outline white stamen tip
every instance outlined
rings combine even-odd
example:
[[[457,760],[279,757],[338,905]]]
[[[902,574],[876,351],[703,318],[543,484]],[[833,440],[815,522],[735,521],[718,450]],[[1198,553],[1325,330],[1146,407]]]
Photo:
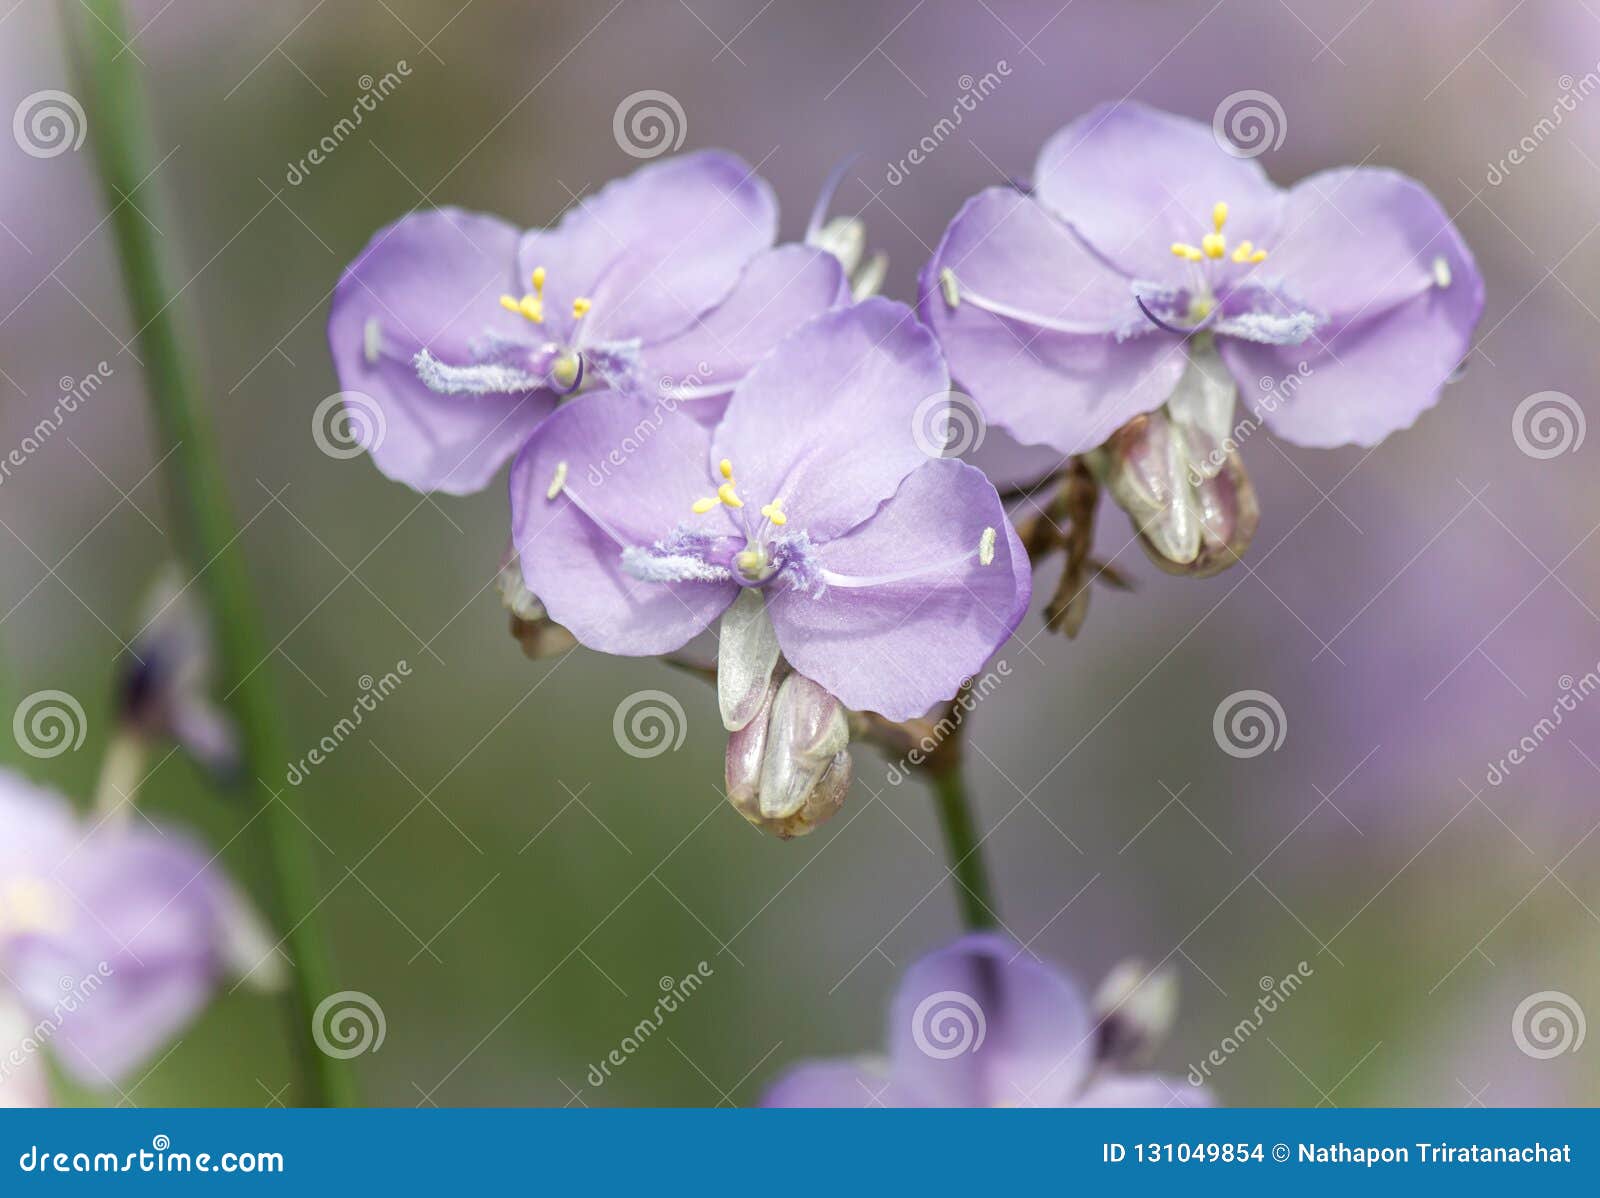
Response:
[[[554,501],[564,488],[568,472],[568,463],[564,460],[558,462],[551,482],[546,493],[547,500]]]
[[[979,561],[982,566],[989,566],[994,561],[996,538],[996,531],[994,527],[987,527],[981,535],[978,553]]]
[[[379,320],[374,316],[366,321],[363,328],[363,350],[365,359],[368,365],[376,365],[382,349],[382,332]]]
[[[949,267],[940,269],[938,277],[941,293],[945,303],[952,311],[959,307],[960,299],[959,283],[953,271]]]
[[[1452,281],[1452,274],[1449,262],[1442,255],[1434,259],[1432,263],[1432,272],[1435,283],[1441,289],[1448,288]]]

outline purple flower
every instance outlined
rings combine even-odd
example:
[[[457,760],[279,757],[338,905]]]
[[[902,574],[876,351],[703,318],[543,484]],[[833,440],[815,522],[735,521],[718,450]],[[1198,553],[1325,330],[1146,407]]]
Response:
[[[954,371],[993,422],[1026,444],[1047,444],[1063,454],[1086,453],[1135,416],[1160,408],[1184,384],[1209,439],[1222,440],[1233,430],[1234,385],[1253,398],[1254,421],[1303,446],[1371,445],[1414,422],[1461,363],[1483,307],[1483,283],[1470,252],[1435,199],[1417,182],[1386,169],[1340,168],[1313,175],[1285,192],[1271,184],[1258,162],[1224,151],[1208,126],[1127,102],[1098,107],[1053,136],[1041,150],[1031,194],[996,187],[971,198],[950,226],[921,279],[922,314],[938,335]]]
[[[0,1105],[33,1105],[44,1100],[41,1053],[47,1046],[70,1076],[85,1084],[104,1087],[125,1078],[202,1009],[223,977],[237,973],[266,986],[282,979],[271,942],[249,906],[202,847],[175,830],[111,818],[91,826],[77,819],[66,800],[6,770],[0,773],[0,1065],[10,1065],[14,1048],[22,1064],[0,1069]]]
[[[616,392],[599,392],[563,406],[533,436],[512,469],[513,536],[527,583],[554,619],[590,648],[621,655],[673,652],[723,614],[718,675],[725,725],[743,728],[759,709],[778,654],[849,707],[907,719],[952,696],[1010,634],[1025,610],[1030,584],[1028,563],[991,484],[977,469],[951,459],[929,459],[913,433],[918,409],[945,402],[949,380],[934,340],[903,305],[874,299],[817,317],[783,341],[738,384],[721,420],[711,428],[680,413],[652,412]]]
[[[328,334],[351,428],[383,473],[414,488],[462,494],[480,489],[566,395],[603,387],[677,401],[719,400],[772,344],[807,318],[849,298],[849,286],[834,254],[804,245],[776,246],[777,204],[769,186],[726,152],[700,152],[649,165],[574,205],[555,228],[522,232],[496,217],[447,209],[411,214],[382,230],[344,273],[335,291]]]
[[[1104,1051],[1107,1041],[1078,989],[1063,973],[1036,960],[1004,935],[976,932],[921,959],[906,972],[891,1005],[887,1058],[861,1058],[805,1063],[790,1070],[764,1095],[764,1107],[1149,1107],[1213,1105],[1210,1093],[1161,1074],[1124,1072],[1122,1056]]]

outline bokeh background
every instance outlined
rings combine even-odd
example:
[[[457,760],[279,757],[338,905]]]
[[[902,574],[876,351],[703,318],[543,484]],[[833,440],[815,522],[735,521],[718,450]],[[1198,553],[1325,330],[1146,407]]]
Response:
[[[1261,980],[1307,965],[1313,977],[1213,1078],[1227,1104],[1587,1104],[1600,1100],[1600,1041],[1545,1061],[1517,1049],[1512,1012],[1527,994],[1554,989],[1600,1017],[1600,699],[1589,702],[1498,787],[1485,774],[1600,657],[1600,434],[1548,458],[1521,451],[1512,418],[1525,396],[1555,390],[1590,410],[1600,361],[1600,13],[1580,2],[1017,0],[602,0],[598,3],[316,0],[247,7],[213,0],[137,0],[131,14],[165,158],[150,183],[169,203],[160,230],[199,340],[242,539],[277,651],[268,663],[298,744],[308,750],[360,695],[360,679],[410,663],[410,678],[300,789],[340,986],[372,994],[388,1021],[383,1048],[355,1062],[368,1101],[385,1104],[747,1104],[788,1062],[879,1047],[889,995],[904,965],[958,931],[930,803],[916,781],[893,787],[870,750],[846,812],[811,839],[782,845],[751,830],[720,797],[722,738],[710,689],[661,665],[583,654],[535,665],[513,643],[491,582],[507,535],[503,483],[471,499],[425,499],[315,445],[312,412],[336,387],[322,331],[331,287],[374,230],[416,206],[451,203],[548,225],[578,196],[638,165],[613,139],[613,112],[631,92],[666,90],[685,112],[685,148],[726,146],[759,166],[783,199],[785,236],[799,237],[818,184],[841,156],[862,153],[837,200],[892,257],[887,293],[909,299],[916,271],[965,196],[1030,167],[1039,142],[1093,102],[1130,96],[1206,121],[1233,92],[1267,91],[1284,112],[1282,143],[1261,159],[1280,184],[1342,162],[1390,165],[1423,180],[1460,225],[1487,278],[1488,308],[1464,376],[1416,426],[1372,450],[1306,451],[1254,437],[1244,451],[1264,508],[1249,566],[1202,583],[1160,576],[1128,542],[1126,518],[1103,511],[1099,543],[1139,580],[1136,594],[1100,593],[1079,641],[1041,635],[1037,610],[1002,653],[1013,674],[974,718],[971,768],[1007,928],[1091,986],[1119,959],[1168,960],[1183,976],[1183,1012],[1159,1063],[1181,1075],[1251,1010]],[[57,402],[58,380],[112,365],[107,386],[0,488],[0,628],[13,690],[68,689],[90,712],[86,745],[29,772],[87,800],[106,738],[108,672],[147,583],[174,551],[118,277],[87,149],[40,160],[0,137],[0,444],[15,445]],[[142,1079],[77,1101],[266,1104],[290,1077],[271,1002],[242,991],[222,999]],[[263,848],[257,827],[237,834],[260,790],[218,796],[177,756],[145,788],[151,813],[199,827],[251,883]],[[19,0],[0,15],[0,110],[68,81],[53,3]],[[648,687],[670,691],[688,714],[683,747],[648,761],[624,754],[611,734],[618,703]],[[1272,694],[1288,724],[1280,749],[1242,760],[1220,751],[1211,726],[1219,702],[1247,688]],[[659,986],[706,963],[712,978],[601,1087],[585,1076],[652,1008]],[[404,60],[412,72],[355,134],[295,185],[288,172],[377,78]],[[964,91],[1003,60],[1011,74],[903,183],[887,175]]]

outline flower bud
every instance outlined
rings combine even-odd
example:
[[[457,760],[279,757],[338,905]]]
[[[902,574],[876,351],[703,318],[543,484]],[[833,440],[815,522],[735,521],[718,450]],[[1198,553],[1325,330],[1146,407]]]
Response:
[[[566,629],[550,619],[542,602],[525,585],[518,558],[513,554],[502,567],[498,580],[499,591],[503,603],[510,614],[510,630],[528,658],[535,660],[555,656],[570,650],[577,644],[576,638]]]
[[[725,777],[729,801],[753,824],[784,839],[807,835],[841,809],[852,778],[848,722],[844,706],[822,687],[797,672],[772,680],[760,709],[744,727],[730,735],[725,762]]]
[[[829,252],[838,259],[849,282],[853,301],[857,302],[878,294],[887,271],[888,257],[881,251],[866,256],[866,234],[864,222],[856,217],[838,216],[807,233],[806,245]]]
[[[1132,518],[1147,556],[1168,573],[1201,577],[1212,576],[1236,562],[1248,547],[1260,519],[1257,498],[1230,433],[1237,390],[1212,345],[1191,346],[1189,365],[1165,407],[1134,418],[1110,436],[1099,459],[1109,493]]]
[[[1174,1023],[1178,1001],[1178,980],[1175,972],[1168,968],[1159,968],[1148,976],[1142,962],[1130,959],[1115,966],[1102,983],[1094,998],[1094,1010],[1097,1021],[1096,1055],[1099,1062],[1119,1067],[1136,1066],[1147,1062]]]
[[[221,775],[231,775],[239,766],[239,739],[233,720],[211,698],[213,666],[210,623],[191,586],[183,583],[175,566],[161,573],[146,597],[141,624],[119,669],[117,684],[117,713],[125,735],[122,746],[132,780],[138,780],[140,755],[132,746],[162,739],[175,742],[205,767]]]

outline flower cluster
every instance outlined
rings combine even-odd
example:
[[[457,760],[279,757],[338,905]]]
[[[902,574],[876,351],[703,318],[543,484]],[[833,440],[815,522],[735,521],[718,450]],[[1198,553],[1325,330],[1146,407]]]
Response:
[[[1127,511],[1150,558],[1170,572],[1204,577],[1240,560],[1259,522],[1259,500],[1242,463],[1242,443],[1261,423],[1299,446],[1370,445],[1413,423],[1462,363],[1484,302],[1481,276],[1450,220],[1422,186],[1386,169],[1335,169],[1280,191],[1256,161],[1226,154],[1206,126],[1125,102],[1094,109],[1044,144],[1032,183],[983,190],[959,211],[920,274],[915,309],[875,294],[886,277],[882,255],[867,257],[861,221],[826,217],[839,172],[825,186],[802,243],[779,244],[772,190],[733,155],[709,151],[656,162],[576,203],[555,227],[523,232],[495,217],[446,209],[409,215],[380,232],[339,280],[328,331],[341,386],[379,417],[353,422],[381,472],[420,491],[473,492],[509,461],[510,543],[499,578],[514,633],[530,657],[584,647],[622,656],[679,656],[701,633],[715,634],[714,678],[727,741],[726,795],[748,821],[781,838],[807,834],[842,807],[853,775],[852,736],[913,744],[1013,632],[1030,604],[1032,559],[1062,549],[1067,567],[1045,614],[1050,627],[1077,632],[1091,580],[1122,581],[1114,564],[1093,559],[1089,526],[1102,491]],[[897,1001],[888,1071],[852,1064],[807,1066],[773,1091],[774,1105],[856,1103],[1081,1105],[1206,1100],[1125,1068],[1171,1012],[1130,1021],[1120,998],[1095,1021],[1064,979],[997,937],[975,936],[913,968]],[[950,424],[952,375],[988,423],[1054,466],[1031,474],[1038,515],[1014,529],[991,474],[930,446],[918,430]],[[909,1043],[921,999],[953,991],[991,1013],[987,1043],[961,1059]],[[1241,417],[1239,395],[1268,391]]]

